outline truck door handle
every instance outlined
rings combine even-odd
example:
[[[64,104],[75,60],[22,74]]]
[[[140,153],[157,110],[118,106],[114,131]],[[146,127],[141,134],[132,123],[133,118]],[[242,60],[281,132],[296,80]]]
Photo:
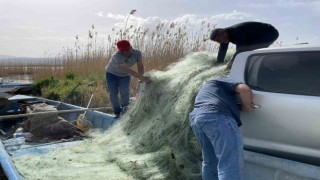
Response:
[[[260,109],[262,107],[260,105],[254,104],[253,103],[253,108],[256,109]]]

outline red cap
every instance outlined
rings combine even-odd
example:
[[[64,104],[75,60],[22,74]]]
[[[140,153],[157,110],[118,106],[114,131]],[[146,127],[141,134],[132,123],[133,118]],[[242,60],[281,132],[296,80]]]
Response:
[[[116,45],[117,45],[118,50],[121,51],[126,51],[130,50],[131,46],[129,41],[125,40],[119,40]]]

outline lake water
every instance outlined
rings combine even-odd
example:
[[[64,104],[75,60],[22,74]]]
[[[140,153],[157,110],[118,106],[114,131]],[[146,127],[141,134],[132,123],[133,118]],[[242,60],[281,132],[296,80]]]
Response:
[[[31,75],[25,74],[23,75],[13,75],[0,77],[4,80],[14,80],[20,82],[32,82],[33,80]]]

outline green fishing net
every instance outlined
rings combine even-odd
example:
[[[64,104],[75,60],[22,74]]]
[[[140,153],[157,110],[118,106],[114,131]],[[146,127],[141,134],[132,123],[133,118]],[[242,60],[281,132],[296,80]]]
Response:
[[[228,74],[225,65],[219,66],[211,66],[217,54],[206,52],[197,52],[191,54],[172,65],[165,71],[153,71],[148,73],[153,82],[143,86],[143,93],[134,105],[129,110],[113,127],[104,132],[96,131],[91,132],[92,138],[79,145],[57,150],[43,155],[31,155],[14,158],[14,163],[19,171],[25,179],[111,179],[185,179],[201,179],[200,169],[201,167],[201,149],[189,125],[189,114],[192,110],[195,96],[205,81],[216,76],[224,76]],[[227,58],[231,58],[229,53]]]

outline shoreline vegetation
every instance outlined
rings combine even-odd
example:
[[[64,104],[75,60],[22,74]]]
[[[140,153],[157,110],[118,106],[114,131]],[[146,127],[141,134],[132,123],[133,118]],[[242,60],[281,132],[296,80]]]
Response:
[[[204,20],[197,31],[191,30],[187,21],[181,25],[174,22],[158,24],[154,29],[147,29],[143,27],[134,27],[133,25],[120,29],[112,28],[112,33],[108,35],[99,35],[93,24],[88,32],[87,41],[84,43],[80,42],[79,37],[76,35],[74,46],[70,48],[64,48],[59,54],[46,57],[41,61],[31,62],[23,64],[10,61],[1,63],[0,72],[0,77],[5,77],[19,75],[21,76],[26,75],[34,82],[34,86],[41,88],[41,97],[57,100],[63,100],[67,103],[71,103],[77,105],[86,106],[93,92],[94,95],[91,107],[95,107],[110,106],[109,99],[105,83],[105,67],[114,52],[116,51],[115,44],[118,40],[123,39],[129,40],[134,48],[141,50],[145,67],[145,72],[153,70],[165,70],[167,66],[180,60],[179,59],[192,52],[201,51],[210,51],[212,52],[217,50],[217,44],[210,42],[208,38],[210,32],[215,26],[215,24],[206,23]],[[132,77],[130,92],[131,96],[135,96],[138,79]],[[93,81],[97,83],[96,87],[92,88],[88,88],[85,84]],[[78,83],[82,84],[77,89],[66,98],[66,97]]]
[[[45,53],[43,60],[37,59],[25,62],[0,61],[0,77],[26,77],[34,82],[34,87],[42,89],[40,96],[50,99],[62,101],[85,107],[89,101],[92,93],[95,93],[90,107],[101,107],[110,105],[105,79],[105,67],[108,63],[112,55],[116,50],[115,45],[118,40],[124,39],[129,40],[133,48],[141,50],[146,72],[156,70],[164,71],[169,65],[178,61],[189,53],[201,51],[217,52],[219,45],[209,40],[209,32],[217,26],[207,21],[202,21],[199,27],[193,27],[189,23],[189,19],[182,23],[170,22],[160,23],[154,27],[150,28],[128,24],[129,17],[134,14],[137,10],[131,10],[126,19],[122,28],[113,27],[110,34],[98,34],[93,24],[89,30],[85,42],[80,41],[79,35],[75,35],[75,41],[73,47],[69,47],[63,48],[61,52],[57,54],[53,54]],[[133,77],[131,81],[130,92],[131,97],[136,95],[138,79]],[[96,82],[96,88],[88,88],[84,84],[90,82]],[[276,46],[281,46],[282,42],[275,42]],[[78,84],[82,84],[78,88],[71,92]]]

